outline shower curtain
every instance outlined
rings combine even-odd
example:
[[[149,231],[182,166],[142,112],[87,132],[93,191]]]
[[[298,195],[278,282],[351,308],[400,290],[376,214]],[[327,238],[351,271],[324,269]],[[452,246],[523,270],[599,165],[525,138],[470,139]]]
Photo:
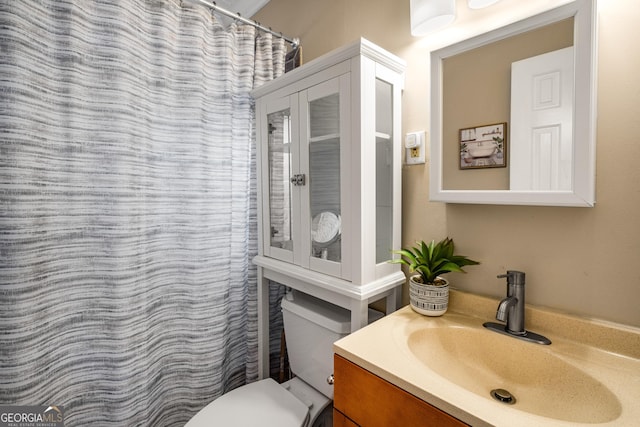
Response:
[[[253,27],[232,24],[225,29],[205,7],[176,0],[31,0],[0,2],[0,405],[64,405],[66,426],[180,426],[212,399],[231,389],[257,378],[256,276],[250,260],[257,251],[255,184],[251,88],[284,72],[285,41],[256,33]]]

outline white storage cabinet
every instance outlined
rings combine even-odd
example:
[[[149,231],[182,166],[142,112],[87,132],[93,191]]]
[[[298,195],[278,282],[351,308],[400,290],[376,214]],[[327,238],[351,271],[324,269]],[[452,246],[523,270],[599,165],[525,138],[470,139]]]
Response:
[[[261,378],[268,372],[268,293],[269,279],[351,310],[351,331],[367,325],[367,307],[370,302],[386,297],[387,312],[396,310],[401,285],[406,281],[398,264],[388,264],[392,249],[400,248],[401,204],[401,96],[405,66],[403,61],[366,40],[362,40],[321,57],[252,91],[256,103],[258,187],[259,254],[253,261],[258,267],[259,338]]]

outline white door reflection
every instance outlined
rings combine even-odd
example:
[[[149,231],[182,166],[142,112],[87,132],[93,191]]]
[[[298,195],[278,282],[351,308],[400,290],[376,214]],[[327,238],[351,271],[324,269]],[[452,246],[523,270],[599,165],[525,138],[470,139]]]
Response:
[[[571,191],[572,187],[573,165],[573,143],[574,51],[573,46],[512,63],[511,98],[511,148],[510,171],[510,189],[517,190]]]

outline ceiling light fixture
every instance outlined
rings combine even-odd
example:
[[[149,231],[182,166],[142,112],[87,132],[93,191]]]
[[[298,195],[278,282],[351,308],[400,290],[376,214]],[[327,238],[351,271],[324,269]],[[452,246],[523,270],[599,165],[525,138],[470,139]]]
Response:
[[[410,0],[411,35],[416,36],[422,36],[427,34],[453,22],[456,15],[455,0]]]

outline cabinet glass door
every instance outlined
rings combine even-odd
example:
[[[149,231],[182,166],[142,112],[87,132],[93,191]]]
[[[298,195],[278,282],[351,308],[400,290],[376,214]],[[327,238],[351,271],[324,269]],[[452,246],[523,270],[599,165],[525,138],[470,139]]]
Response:
[[[276,256],[279,249],[289,252],[293,252],[292,205],[292,184],[291,180],[293,168],[292,159],[292,140],[291,115],[290,108],[267,114],[268,138],[268,161],[269,183],[269,205],[270,247],[276,250],[271,254]]]
[[[337,81],[335,85],[327,85],[324,89],[328,94],[323,93],[323,88],[318,88],[317,93],[310,91],[308,104],[309,196],[311,257],[329,261],[340,262],[342,257],[341,250],[342,218],[340,181],[341,177],[341,169],[340,98]]]
[[[393,89],[391,83],[376,78],[376,190],[376,264],[384,263],[391,258],[391,251],[393,247],[393,203],[394,199],[393,188],[393,166],[394,162],[393,155],[393,105],[392,101]]]

